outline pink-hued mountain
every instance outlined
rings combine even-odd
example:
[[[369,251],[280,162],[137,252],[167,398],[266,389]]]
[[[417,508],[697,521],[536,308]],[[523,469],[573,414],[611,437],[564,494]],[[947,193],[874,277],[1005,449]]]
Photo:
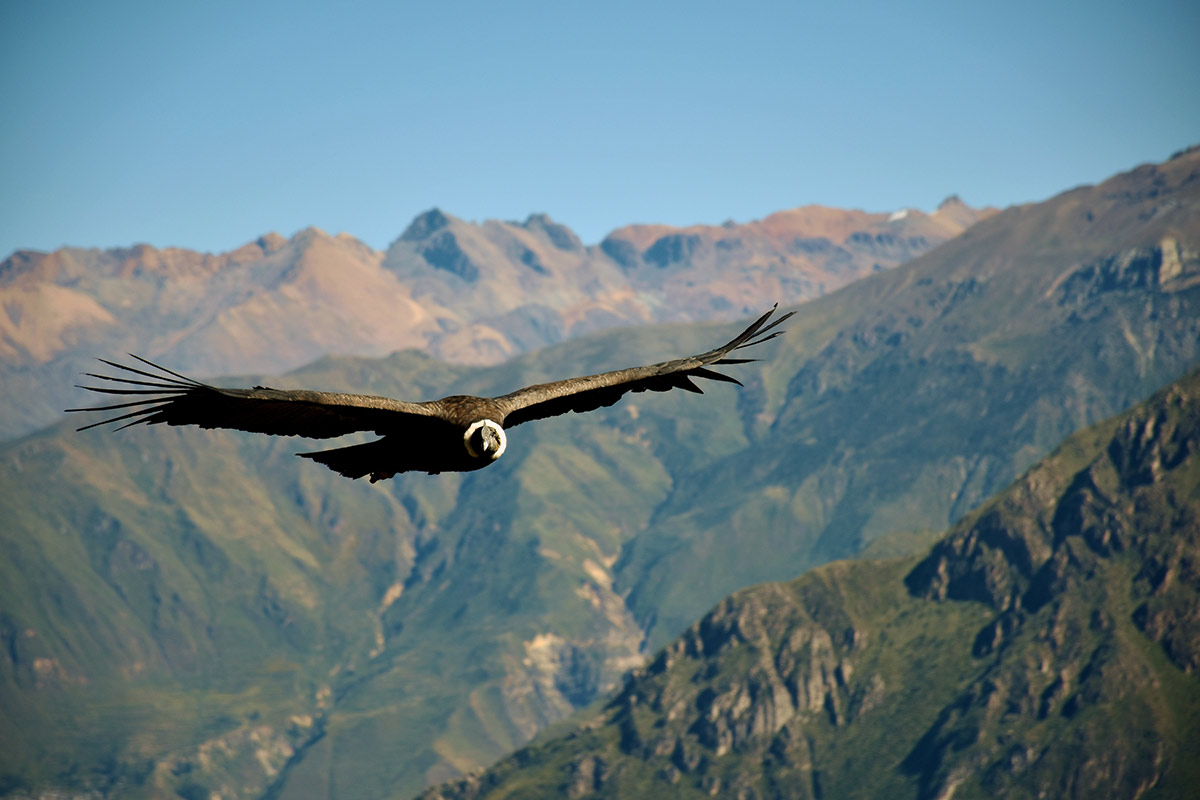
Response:
[[[435,209],[418,216],[386,252],[377,252],[346,233],[333,236],[311,227],[287,239],[272,233],[232,251],[218,255],[144,245],[110,250],[65,248],[49,253],[18,251],[0,263],[0,396],[8,410],[0,419],[0,437],[16,436],[55,419],[64,407],[79,404],[78,373],[96,366],[94,359],[132,352],[199,376],[238,373],[280,373],[332,353],[375,356],[414,347],[441,359],[467,363],[496,363],[518,353],[606,327],[651,322],[733,318],[755,313],[775,302],[793,303],[824,294],[867,274],[893,267],[951,238],[993,210],[975,210],[952,197],[931,215],[911,209],[888,215],[811,206],[777,213],[753,223],[681,228],[640,224],[615,230],[597,246],[584,246],[571,230],[538,213],[521,222],[466,222]]]

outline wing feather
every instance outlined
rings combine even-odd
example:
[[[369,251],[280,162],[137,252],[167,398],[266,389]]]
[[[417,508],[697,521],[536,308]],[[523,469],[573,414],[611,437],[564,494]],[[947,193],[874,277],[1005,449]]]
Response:
[[[409,432],[414,425],[429,428],[449,424],[438,417],[438,403],[409,403],[384,397],[303,390],[282,390],[259,386],[249,389],[214,387],[191,379],[136,356],[131,356],[144,364],[165,374],[157,375],[142,369],[101,359],[107,365],[154,380],[145,381],[91,374],[95,378],[116,383],[152,387],[148,389],[134,389],[121,386],[81,386],[92,391],[112,395],[146,397],[129,402],[91,408],[66,409],[70,412],[101,412],[143,406],[134,411],[94,422],[78,429],[83,430],[107,423],[135,418],[121,428],[139,424],[195,425],[204,428],[223,428],[277,435],[329,438],[359,431],[371,431],[381,434]]]
[[[766,324],[777,309],[777,304],[728,343],[706,353],[651,365],[614,371],[531,386],[495,399],[505,411],[504,427],[511,427],[530,421],[572,412],[584,412],[615,404],[626,392],[665,391],[678,388],[702,394],[702,389],[693,382],[692,377],[740,383],[735,379],[707,368],[712,366],[745,363],[756,359],[732,358],[727,357],[734,351],[768,341],[782,332],[772,330],[796,312],[789,312]]]

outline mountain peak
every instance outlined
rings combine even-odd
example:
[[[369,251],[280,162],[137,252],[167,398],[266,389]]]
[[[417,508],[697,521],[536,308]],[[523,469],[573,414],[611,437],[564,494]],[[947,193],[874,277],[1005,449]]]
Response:
[[[949,195],[941,201],[937,207],[936,211],[942,211],[950,208],[966,206],[966,204],[958,194],[954,193]]]
[[[544,212],[533,212],[528,215],[526,219],[521,226],[527,228],[543,227],[547,225],[552,225],[556,224],[548,214]]]
[[[306,244],[310,243],[315,239],[326,239],[331,238],[324,230],[310,225],[296,232],[288,241],[294,244]]]
[[[20,276],[33,271],[48,258],[48,254],[44,252],[30,249],[24,249],[15,251],[0,263],[0,287],[12,282]]]
[[[582,242],[574,232],[566,226],[556,222],[548,215],[544,213],[531,213],[520,226],[531,232],[544,234],[554,246],[561,250],[570,251],[579,251],[583,249]]]
[[[447,215],[438,208],[434,207],[414,218],[399,239],[405,241],[415,241],[427,238],[433,233],[450,225],[453,218]]]
[[[271,231],[257,238],[253,244],[259,247],[265,253],[269,253],[274,252],[280,249],[286,244],[287,240],[275,231]]]

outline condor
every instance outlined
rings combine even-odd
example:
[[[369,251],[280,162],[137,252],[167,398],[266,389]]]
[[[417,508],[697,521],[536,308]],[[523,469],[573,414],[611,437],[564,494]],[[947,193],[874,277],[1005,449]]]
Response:
[[[500,397],[451,396],[428,402],[407,402],[383,397],[302,390],[282,390],[259,386],[249,389],[218,388],[201,383],[136,356],[131,356],[155,372],[100,359],[105,364],[151,381],[86,373],[115,385],[79,387],[113,395],[146,395],[143,399],[95,408],[66,409],[71,412],[137,409],[78,429],[134,418],[120,428],[140,423],[224,428],[276,435],[329,438],[366,430],[382,436],[378,441],[298,455],[318,462],[351,479],[369,476],[372,483],[407,471],[442,472],[479,470],[501,457],[507,445],[505,429],[533,420],[614,405],[626,392],[685,390],[702,394],[693,377],[742,384],[734,378],[711,370],[710,366],[741,364],[756,360],[728,357],[732,352],[773,339],[781,331],[769,332],[796,312],[784,315],[767,324],[777,305],[728,343],[706,353],[660,363],[530,386]]]

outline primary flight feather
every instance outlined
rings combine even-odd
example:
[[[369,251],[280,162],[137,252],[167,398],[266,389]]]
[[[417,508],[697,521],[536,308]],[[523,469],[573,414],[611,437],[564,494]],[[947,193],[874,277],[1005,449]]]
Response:
[[[304,390],[282,390],[259,386],[247,390],[212,387],[133,355],[147,370],[101,359],[104,364],[148,380],[88,373],[89,377],[112,382],[108,385],[80,387],[105,394],[140,397],[134,400],[92,408],[66,409],[71,412],[132,410],[79,428],[83,430],[107,423],[130,420],[121,428],[140,423],[198,426],[313,438],[330,438],[361,431],[375,432],[383,438],[364,444],[301,454],[353,479],[369,475],[372,482],[408,471],[440,472],[477,470],[497,460],[506,448],[505,428],[569,412],[585,412],[616,403],[626,392],[684,390],[701,393],[695,378],[741,383],[708,367],[745,363],[755,359],[729,358],[732,352],[770,340],[781,332],[772,330],[795,312],[785,314],[767,324],[777,305],[723,346],[699,355],[654,364],[530,386],[500,397],[449,396],[435,401],[413,403],[383,397]]]

